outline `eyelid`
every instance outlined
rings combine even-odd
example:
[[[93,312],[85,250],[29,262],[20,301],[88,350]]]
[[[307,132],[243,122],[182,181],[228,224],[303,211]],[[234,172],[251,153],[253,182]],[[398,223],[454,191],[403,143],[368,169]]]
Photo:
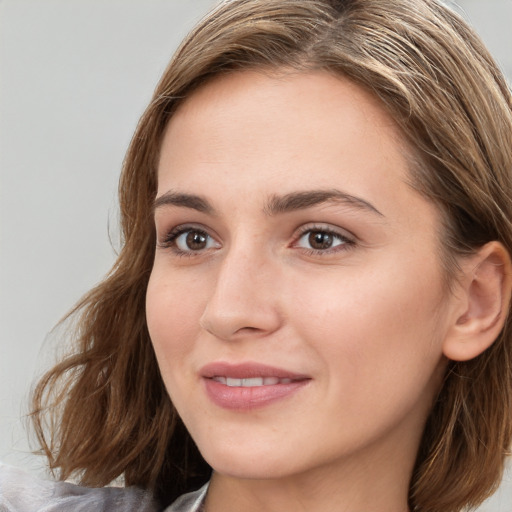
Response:
[[[195,251],[183,251],[177,247],[175,241],[181,235],[190,231],[195,231],[203,233],[215,242],[215,244],[219,245],[218,237],[212,234],[210,229],[201,224],[195,223],[184,223],[175,226],[169,230],[163,230],[162,234],[157,233],[157,246],[164,249],[171,249],[178,255],[191,255],[189,256],[203,254],[212,248]]]
[[[301,236],[305,233],[311,231],[322,231],[330,233],[341,237],[348,240],[355,242],[357,237],[352,233],[346,229],[329,223],[315,222],[303,224],[295,230],[294,238],[297,238]]]
[[[303,225],[296,231],[293,237],[292,247],[305,251],[311,254],[322,254],[326,255],[346,250],[353,247],[356,243],[357,237],[345,229],[329,224],[313,223]],[[327,249],[310,249],[301,247],[297,245],[302,237],[309,232],[316,232],[314,231],[327,233],[334,236],[343,241],[343,243]]]

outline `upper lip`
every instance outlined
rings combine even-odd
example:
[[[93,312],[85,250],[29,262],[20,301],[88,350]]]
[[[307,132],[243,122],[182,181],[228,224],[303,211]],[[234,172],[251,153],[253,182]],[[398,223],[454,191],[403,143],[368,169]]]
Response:
[[[238,379],[264,377],[274,377],[282,379],[301,380],[309,379],[310,377],[304,374],[293,372],[291,371],[254,362],[248,362],[235,364],[226,362],[213,362],[201,367],[200,374],[203,378],[224,377],[229,377]]]

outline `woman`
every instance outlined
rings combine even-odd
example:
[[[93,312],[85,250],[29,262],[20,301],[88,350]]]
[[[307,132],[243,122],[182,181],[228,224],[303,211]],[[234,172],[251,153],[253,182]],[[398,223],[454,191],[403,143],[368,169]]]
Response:
[[[329,1],[236,0],[222,3],[183,43],[162,78],[129,148],[119,187],[124,247],[111,275],[77,305],[77,350],[44,377],[34,394],[34,419],[42,447],[62,479],[78,473],[84,486],[100,487],[123,475],[126,484],[152,490],[161,509],[185,493],[210,483],[169,510],[303,510],[456,511],[479,504],[498,484],[512,435],[510,317],[512,230],[512,98],[506,83],[480,41],[458,16],[435,0],[377,0]],[[85,495],[140,501],[137,491],[102,490]],[[54,428],[45,429],[48,413]]]

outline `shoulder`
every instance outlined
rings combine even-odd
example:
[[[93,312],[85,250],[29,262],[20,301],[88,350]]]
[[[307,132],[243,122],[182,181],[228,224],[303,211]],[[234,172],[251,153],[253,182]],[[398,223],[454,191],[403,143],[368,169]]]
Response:
[[[209,485],[208,483],[199,489],[199,490],[185,494],[180,497],[171,505],[164,510],[164,512],[203,512],[203,508],[204,500]]]
[[[99,512],[155,512],[157,509],[149,493],[137,488],[118,488],[114,487],[98,488],[87,488],[64,482],[57,482],[36,478],[21,470],[0,463],[0,511],[5,512],[35,512],[43,510],[47,512],[67,512],[71,510],[75,512],[88,512],[92,510]]]

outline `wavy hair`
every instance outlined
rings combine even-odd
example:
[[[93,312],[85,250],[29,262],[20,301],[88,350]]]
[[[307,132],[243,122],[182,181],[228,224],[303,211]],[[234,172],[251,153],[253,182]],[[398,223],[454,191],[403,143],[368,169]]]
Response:
[[[164,129],[178,106],[200,86],[220,75],[247,69],[291,69],[302,71],[324,70],[349,79],[372,93],[399,125],[415,156],[410,168],[413,186],[438,206],[443,215],[443,259],[448,277],[456,273],[456,256],[470,254],[488,241],[497,240],[512,254],[512,102],[510,88],[483,43],[459,16],[437,0],[233,0],[223,2],[188,35],[165,71],[131,141],[121,175],[119,193],[123,245],[110,275],[79,302],[70,315],[74,319],[73,352],[42,377],[34,391],[32,416],[40,445],[62,479],[77,474],[85,485],[102,486],[123,475],[126,484],[151,488],[164,503],[208,480],[211,471],[188,434],[166,392],[148,334],[145,316],[145,294],[154,256],[155,236],[151,210],[157,187],[156,165]],[[450,362],[445,381],[426,424],[409,490],[410,508],[417,512],[454,512],[480,503],[498,486],[512,438],[512,344],[509,314],[504,329],[490,349],[471,361]]]

